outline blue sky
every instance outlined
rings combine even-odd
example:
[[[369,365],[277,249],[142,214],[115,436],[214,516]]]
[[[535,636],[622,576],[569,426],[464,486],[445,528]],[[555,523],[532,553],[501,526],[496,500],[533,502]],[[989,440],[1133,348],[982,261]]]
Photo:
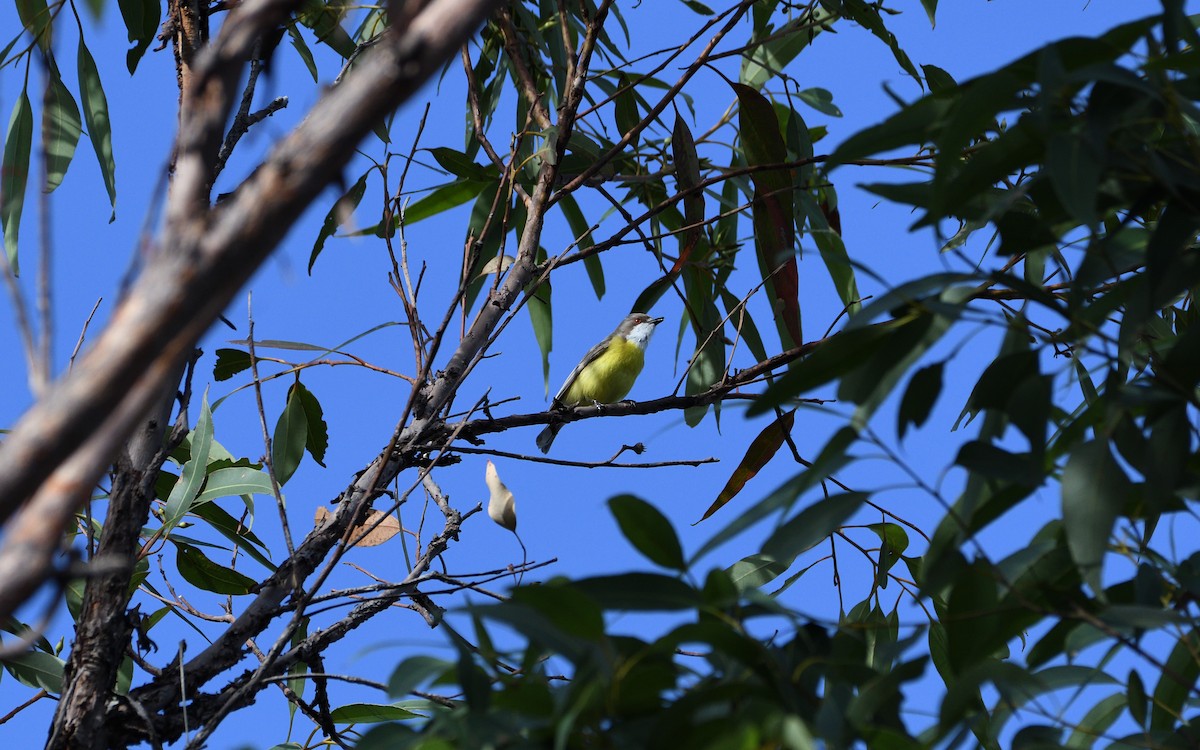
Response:
[[[733,403],[723,409],[719,428],[711,416],[692,430],[675,413],[570,424],[555,443],[553,457],[603,461],[623,443],[645,442],[648,461],[717,457],[719,464],[652,470],[583,469],[497,460],[499,472],[516,497],[520,532],[532,561],[558,560],[535,575],[581,576],[649,567],[622,538],[605,505],[609,496],[630,491],[654,503],[672,520],[690,553],[744,508],[799,470],[782,454],[721,513],[694,528],[763,422],[747,421]],[[143,227],[155,225],[175,119],[175,80],[171,52],[148,53],[131,79],[124,69],[125,34],[116,4],[109,1],[99,22],[85,17],[86,41],[97,59],[112,113],[118,189],[117,218],[112,224],[100,174],[85,135],[63,185],[50,198],[57,367],[64,367],[90,309],[103,296],[94,327],[111,312],[135,257]],[[305,271],[313,239],[336,193],[327,191],[250,283],[257,337],[334,345],[382,323],[403,319],[399,299],[387,284],[387,255],[376,239],[330,239],[311,276]],[[943,3],[934,29],[916,3],[888,22],[916,64],[937,64],[960,80],[985,72],[1055,38],[1093,34],[1156,10],[1156,3],[1009,1]],[[331,430],[325,470],[307,460],[286,487],[290,524],[302,534],[318,505],[327,504],[389,437],[409,389],[402,380],[350,367],[307,369],[302,379],[321,401]],[[883,85],[909,100],[921,94],[883,46],[862,29],[845,25],[819,38],[790,69],[804,84],[829,89],[844,118],[802,110],[809,125],[828,125],[830,135],[816,146],[819,154],[896,109]],[[853,187],[895,175],[877,170],[843,168],[832,175],[839,192],[845,243],[852,257],[885,281],[859,276],[865,294],[944,266],[932,234],[906,232],[914,217]],[[609,293],[597,301],[579,263],[555,275],[551,393],[585,350],[613,329],[657,269],[643,251],[626,245],[605,257]],[[953,500],[962,476],[946,470],[965,434],[949,432],[979,368],[996,350],[995,331],[974,334],[948,368],[948,388],[927,426],[897,448],[918,474]],[[520,397],[497,413],[536,411],[546,407],[540,359],[527,317],[521,313],[465,386],[457,403],[464,407],[490,387],[492,399]],[[392,664],[414,649],[445,650],[445,641],[408,611],[379,618],[332,652],[327,668],[385,680]],[[318,94],[285,41],[256,101],[286,94],[291,104],[250,132],[216,190],[228,190],[308,108]],[[428,264],[421,298],[427,318],[438,319],[458,271],[468,206],[409,227],[406,238],[413,261]],[[455,67],[440,85],[431,84],[395,118],[392,151],[407,152],[425,101],[432,105],[420,146],[463,148],[464,98]],[[879,489],[874,499],[931,534],[943,509],[864,446],[855,452],[866,457],[840,479],[859,489]],[[630,396],[639,400],[665,395],[675,387],[693,342],[687,333],[679,358],[675,352],[681,305],[667,295],[653,312],[667,317],[648,351],[646,369]],[[478,515],[445,559],[452,572],[498,569],[521,560],[521,549],[507,532]],[[673,2],[658,0],[625,10],[635,49],[657,49],[696,29],[701,20]],[[288,711],[282,697],[268,689],[256,705],[232,717],[211,746],[268,746],[277,741]],[[10,304],[0,305],[0,347],[8,362],[0,371],[0,425],[9,425],[31,403]],[[263,451],[251,390],[240,390],[215,411],[216,438],[235,454],[258,458]],[[820,336],[841,308],[814,247],[807,242],[800,271],[806,337]],[[983,540],[995,559],[1025,542],[1035,520],[1058,512],[1057,493],[1046,487],[1023,505],[1018,519],[996,525]],[[217,326],[206,336],[195,388],[215,401],[246,379],[212,383],[212,351],[246,335],[246,295],[225,313],[240,331]],[[820,563],[788,592],[789,601],[818,618],[836,618],[839,609],[829,565]],[[410,346],[402,327],[388,327],[353,344],[351,351],[380,366],[412,374]],[[437,473],[437,480],[460,510],[486,500],[484,457],[467,455],[459,466]],[[796,442],[805,458],[813,459],[847,411],[832,405],[828,412],[803,408],[797,415]],[[698,104],[692,132],[702,132],[733,98],[718,75],[703,72],[687,89]],[[32,300],[38,227],[36,192],[31,186],[22,228],[23,292]],[[392,543],[351,555],[349,560],[381,576],[402,575],[402,553]],[[31,742],[43,739],[51,705],[44,700],[7,725],[6,735]],[[866,594],[865,567],[848,547],[840,559],[847,609]],[[696,575],[756,551],[761,535],[750,534],[723,547],[698,566]],[[488,448],[531,454],[536,427],[489,436]],[[6,123],[25,73],[10,67],[0,71],[0,110]],[[74,92],[74,29],[67,25],[57,45],[68,87]],[[268,424],[275,424],[290,378],[280,378],[265,388]],[[554,217],[542,242],[550,253],[559,252],[571,242],[564,220]],[[269,498],[259,498],[256,533],[279,539]],[[163,627],[155,631],[161,662],[188,630]],[[368,226],[381,199],[377,180],[370,187],[355,221]],[[875,429],[895,444],[894,403],[876,415]],[[24,699],[24,691],[6,674],[0,715]],[[385,701],[385,696],[360,688],[338,688],[339,700]],[[318,49],[323,84],[336,72],[336,59]],[[55,618],[48,636],[71,638],[66,613]],[[12,6],[2,6],[0,22],[6,34],[19,26]],[[400,511],[405,524],[415,524],[421,508],[418,499]],[[335,585],[361,585],[366,579],[347,567]],[[411,185],[428,187],[446,179],[415,171]],[[754,285],[753,268],[734,276],[743,293]],[[765,335],[772,330],[762,301],[753,311]],[[362,148],[377,158],[385,147],[372,138]],[[960,337],[933,351],[928,361],[947,355]],[[365,170],[365,160],[347,170],[347,185]],[[212,610],[217,598],[198,595],[193,603]],[[967,248],[972,258],[984,252],[981,237]],[[620,627],[643,627],[642,619],[627,618]],[[593,222],[598,202],[583,202]],[[258,353],[296,358],[296,351]],[[737,366],[752,364],[743,352]]]

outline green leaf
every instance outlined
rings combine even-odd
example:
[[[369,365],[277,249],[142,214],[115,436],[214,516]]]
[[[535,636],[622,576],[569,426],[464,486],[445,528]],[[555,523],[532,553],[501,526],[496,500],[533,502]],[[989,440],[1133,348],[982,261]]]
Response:
[[[1126,700],[1131,718],[1142,728],[1146,727],[1147,713],[1147,697],[1141,676],[1135,669],[1131,669],[1128,674]]]
[[[572,637],[598,642],[604,639],[604,614],[597,602],[563,579],[556,579],[539,586],[518,587],[513,593],[513,602],[536,611],[564,633]]]
[[[177,568],[181,576],[189,583],[203,590],[226,595],[244,595],[250,593],[256,584],[254,580],[237,571],[218,564],[209,559],[197,548],[192,545],[172,540],[177,549]]]
[[[886,588],[888,579],[887,573],[901,557],[907,549],[909,542],[908,536],[903,527],[892,523],[873,523],[866,527],[875,533],[881,538],[881,545],[876,572],[876,584],[882,588]]]
[[[217,382],[228,380],[238,373],[251,368],[251,359],[249,353],[243,350],[227,348],[216,349],[216,360],[213,370],[213,377]]]
[[[43,190],[50,192],[60,185],[74,155],[82,130],[82,123],[79,110],[72,95],[63,83],[56,67],[51,67],[52,74],[44,97],[43,126],[42,138],[46,154],[46,184]]]
[[[22,90],[11,115],[6,137],[2,163],[0,163],[0,222],[3,228],[6,254],[14,275],[19,274],[18,255],[18,235],[30,163],[33,122],[31,105],[26,91]]]
[[[925,76],[925,82],[928,89],[932,92],[955,87],[957,84],[953,77],[943,69],[933,65],[928,64],[920,66]]]
[[[938,2],[938,0],[921,0],[921,3],[926,12],[932,28],[936,27],[936,18],[935,18]]]
[[[799,15],[778,29],[763,33],[756,29],[750,50],[743,57],[739,81],[752,89],[760,89],[772,78],[784,70],[789,63],[825,28],[821,22],[834,15],[822,6],[816,6],[810,14]],[[760,37],[767,37],[766,41],[758,43]]]
[[[347,223],[363,198],[365,192],[367,179],[370,174],[370,170],[361,175],[351,188],[336,201],[326,216],[323,224],[312,249],[308,263],[308,272],[311,276],[314,263],[322,251],[326,240],[336,234],[338,228]]]
[[[162,11],[160,0],[117,0],[127,30],[128,40],[135,45],[126,52],[126,60],[128,71],[132,75],[135,71],[140,60],[156,36]]]
[[[821,499],[804,509],[775,530],[763,545],[762,554],[790,567],[796,557],[814,547],[839,528],[863,505],[869,495],[861,492],[849,492],[829,496]]]
[[[629,312],[649,312],[663,295],[679,278],[680,272],[673,271],[652,282],[639,294]]]
[[[218,504],[209,502],[196,506],[190,511],[196,516],[204,520],[222,535],[270,571],[274,572],[276,567],[259,549],[267,549],[261,540],[249,530],[246,525],[223,510]]]
[[[629,573],[621,575],[586,578],[576,582],[577,588],[594,599],[606,610],[639,611],[669,611],[695,609],[702,601],[701,593],[677,578],[647,573]]]
[[[304,0],[301,12],[296,16],[299,22],[313,31],[318,41],[330,47],[344,59],[349,59],[355,52],[356,46],[353,40],[340,24],[346,12],[345,3],[339,0],[326,3],[319,0]]]
[[[454,669],[455,663],[431,656],[419,655],[406,658],[393,671],[388,682],[388,696],[399,699],[403,698],[431,678],[447,673]]]
[[[302,661],[297,661],[288,667],[287,673],[289,678],[286,683],[288,688],[298,697],[303,698],[308,681],[305,677],[309,671],[308,664]],[[293,631],[290,640],[291,647],[296,648],[306,639],[308,634],[309,618],[303,617]],[[289,717],[294,716],[296,705],[294,701],[289,700]]]
[[[485,188],[495,183],[468,180],[460,180],[437,188],[425,197],[409,205],[404,214],[404,221],[407,226],[442,213],[474,199],[482,193]]]
[[[608,504],[626,539],[641,553],[654,563],[664,567],[685,571],[687,567],[679,540],[670,522],[651,504],[632,495],[624,494],[611,498]]]
[[[288,34],[294,48],[312,77],[314,83],[319,83],[319,75],[317,67],[310,48],[294,24],[289,24],[286,28]]]
[[[764,281],[783,348],[787,350],[803,343],[799,298],[799,276],[795,250],[795,232],[792,181],[787,169],[756,171],[752,177],[754,185],[754,201],[752,209],[756,253],[761,277]],[[739,138],[748,166],[780,165],[787,160],[787,151],[774,108],[762,94],[748,86],[732,84],[739,103]]]
[[[387,704],[359,703],[354,703],[341,706],[332,710],[331,717],[336,724],[369,724],[418,718],[422,718],[420,715],[401,707]]]
[[[551,295],[552,289],[549,280],[545,280],[538,285],[528,299],[527,308],[535,336],[541,354],[545,394],[549,397],[550,373],[550,366],[549,357],[553,344],[553,325],[551,303]],[[540,250],[538,263],[544,261],[544,253]]]
[[[1060,201],[1074,219],[1084,226],[1093,227],[1098,220],[1096,205],[1103,166],[1092,151],[1090,140],[1077,133],[1058,133],[1048,140],[1044,168]]]
[[[308,437],[307,415],[294,384],[289,390],[285,407],[278,420],[272,438],[272,466],[276,480],[281,487],[291,478],[301,462]]]
[[[705,520],[736,496],[750,479],[754,477],[770,460],[778,451],[792,430],[795,411],[791,410],[781,415],[765,427],[755,438],[747,449],[740,463],[734,470],[715,500],[705,512],[700,520]]]
[[[52,694],[61,694],[63,674],[65,662],[56,656],[40,651],[30,651],[0,660],[6,669],[22,684],[35,689],[43,689]]]
[[[938,362],[917,371],[910,380],[899,407],[897,417],[897,432],[899,440],[903,440],[909,426],[922,427],[927,420],[938,397],[941,392],[945,362]]]
[[[567,194],[558,202],[576,240],[576,248],[581,251],[586,250],[595,244],[590,226],[573,196]],[[602,298],[605,292],[605,280],[600,255],[594,254],[584,258],[584,265],[598,300]]]
[[[190,509],[205,480],[210,450],[213,444],[213,430],[212,417],[205,391],[201,407],[201,412],[195,428],[189,436],[191,455],[185,464],[178,480],[173,487],[164,507],[163,535],[169,533]]]
[[[787,481],[762,500],[740,514],[702,546],[694,555],[693,560],[697,560],[768,516],[788,508],[805,492],[831,475],[848,461],[847,451],[856,439],[858,434],[853,430],[845,427],[838,431],[822,449],[816,460],[804,471]]]
[[[842,117],[843,113],[833,102],[833,96],[831,92],[822,88],[811,88],[800,91],[795,95],[815,110],[834,117]]]
[[[1064,469],[1061,483],[1063,523],[1069,550],[1083,577],[1097,597],[1102,598],[1104,594],[1101,578],[1102,563],[1116,519],[1130,497],[1132,491],[1130,481],[1113,456],[1106,441],[1093,440],[1082,444],[1073,451]]]
[[[269,476],[264,472],[255,468],[242,466],[226,467],[213,471],[208,475],[202,492],[197,496],[192,504],[191,511],[198,505],[225,497],[256,494],[271,496],[273,492]]]
[[[466,180],[491,182],[497,178],[496,171],[494,167],[477,164],[471,157],[464,153],[447,147],[436,147],[427,149],[440,166],[455,177]]]
[[[1173,730],[1184,713],[1184,706],[1191,695],[1200,675],[1200,659],[1196,658],[1200,650],[1200,630],[1193,629],[1180,637],[1166,660],[1153,694],[1150,723],[1150,730]]]
[[[724,322],[712,299],[712,283],[701,275],[694,266],[688,265],[683,269],[688,298],[688,318],[696,338],[696,349],[688,365],[685,395],[695,395],[704,392],[724,378],[725,368]],[[692,428],[701,422],[708,410],[707,405],[685,408],[685,423]],[[719,410],[719,401],[712,405],[715,410]],[[700,320],[694,319],[693,314],[699,314]]]
[[[894,321],[886,323],[842,332],[826,340],[797,366],[774,383],[753,403],[748,411],[749,416],[760,414],[791,400],[802,396],[817,387],[846,375],[870,360],[877,348],[899,324]]]
[[[77,55],[77,64],[81,104],[89,138],[96,156],[113,211],[109,219],[110,223],[115,219],[116,185],[115,180],[115,162],[113,154],[111,127],[108,104],[94,59],[81,37]]]
[[[800,193],[800,206],[807,220],[808,230],[815,243],[841,301],[849,313],[857,313],[861,306],[861,295],[858,289],[854,267],[851,262],[843,240],[838,230],[831,225],[823,206],[807,193]],[[832,186],[822,190],[828,197],[833,195]],[[832,211],[837,212],[835,206]]]
[[[25,29],[29,31],[40,48],[44,52],[49,52],[51,48],[52,21],[46,0],[15,0],[16,9],[20,20]]]
[[[315,462],[325,468],[324,459],[328,446],[328,425],[324,419],[323,410],[316,396],[298,380],[293,387],[296,395],[300,400],[306,417],[307,431],[305,447]]]
[[[626,75],[622,72],[618,77],[619,92],[615,95],[614,110],[614,116],[618,131],[624,136],[636,127],[641,119],[637,103],[636,90]]]
[[[1097,740],[1106,735],[1110,727],[1119,719],[1125,708],[1125,697],[1118,693],[1103,699],[1093,706],[1075,726],[1064,747],[1074,750],[1087,750],[1093,747]]]

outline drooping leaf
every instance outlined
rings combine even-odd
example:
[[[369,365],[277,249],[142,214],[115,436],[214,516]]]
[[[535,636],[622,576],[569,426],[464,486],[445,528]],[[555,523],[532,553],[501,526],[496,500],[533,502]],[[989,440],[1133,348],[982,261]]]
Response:
[[[676,171],[676,178],[680,192],[685,194],[683,200],[685,221],[687,228],[681,236],[679,254],[673,270],[683,269],[702,236],[705,208],[704,195],[698,189],[701,182],[700,165],[693,137],[684,119],[677,113],[672,133],[671,148]]]
[[[360,176],[353,186],[336,201],[326,216],[324,222],[311,251],[307,269],[310,276],[315,262],[322,251],[326,240],[337,232],[338,228],[348,222],[351,216],[360,203],[365,192],[367,178],[370,174],[369,170]]]
[[[33,122],[31,105],[26,91],[22,90],[13,109],[6,136],[3,157],[0,168],[0,224],[2,224],[7,257],[14,274],[19,274],[18,253],[18,236],[30,163]]]
[[[101,172],[113,211],[109,219],[110,223],[115,219],[116,186],[115,177],[115,162],[113,154],[111,127],[108,104],[94,59],[81,37],[77,54],[77,63],[81,102],[88,135],[99,164]]]
[[[1175,727],[1178,720],[1184,713],[1184,705],[1193,694],[1197,679],[1200,678],[1200,660],[1196,656],[1200,651],[1200,631],[1192,629],[1179,637],[1164,664],[1153,694],[1151,709],[1150,726],[1151,730],[1169,730]]]
[[[938,362],[921,369],[914,373],[901,400],[897,415],[897,434],[899,439],[903,440],[909,426],[921,427],[926,422],[941,391],[945,362]]]
[[[673,527],[657,508],[636,496],[626,494],[613,497],[609,501],[609,507],[627,540],[640,552],[653,562],[661,566],[682,571],[686,570],[686,563],[679,540]]]
[[[573,196],[567,194],[558,202],[576,240],[576,248],[581,251],[591,248],[595,243],[590,226]],[[605,292],[605,281],[602,264],[599,255],[593,254],[586,257],[583,262],[598,300],[602,298]]]
[[[1064,469],[1061,483],[1063,524],[1069,549],[1085,580],[1099,598],[1104,596],[1104,589],[1101,583],[1101,568],[1116,518],[1128,501],[1131,490],[1130,481],[1113,456],[1106,442],[1097,439],[1082,444],[1073,451]]]
[[[199,493],[207,474],[210,450],[213,445],[213,425],[206,392],[202,402],[200,415],[195,428],[189,435],[190,449],[190,456],[185,464],[178,480],[172,489],[164,507],[163,534],[167,533],[174,528],[188,511]]]
[[[127,31],[128,41],[134,44],[126,53],[126,60],[128,71],[132,75],[135,71],[140,60],[156,36],[162,12],[160,0],[117,0]]]
[[[793,426],[795,409],[783,414],[764,428],[748,447],[740,463],[734,470],[715,500],[705,512],[700,520],[705,520],[736,496],[750,479],[754,477],[770,460],[784,443],[786,436],[790,434]]]
[[[15,0],[16,9],[20,20],[25,29],[29,32],[43,52],[49,52],[51,48],[51,38],[53,29],[52,20],[46,0]]]
[[[527,306],[529,316],[539,348],[541,354],[544,386],[546,395],[549,396],[550,374],[550,364],[549,357],[553,344],[553,327],[551,301],[551,283],[547,280],[542,282],[535,288],[530,296]],[[539,250],[539,256],[544,256],[543,252]]]
[[[62,181],[73,157],[82,131],[82,123],[78,106],[70,92],[63,83],[56,67],[51,67],[51,76],[44,96],[43,127],[42,138],[46,155],[46,183],[43,189],[47,192],[53,191]]]
[[[289,390],[285,407],[278,419],[272,437],[272,466],[276,480],[281,487],[291,478],[301,462],[308,437],[307,415],[301,398],[294,386]]]
[[[324,418],[323,410],[320,403],[314,394],[298,380],[292,387],[302,406],[305,413],[307,430],[305,448],[316,463],[325,468],[324,459],[329,442],[328,435],[328,426]]]
[[[317,67],[310,48],[297,28],[294,24],[287,25],[287,32],[294,48],[312,77],[314,83],[319,83],[319,75]]]
[[[759,268],[770,300],[783,350],[788,350],[803,343],[799,298],[799,276],[795,248],[795,231],[791,177],[786,169],[764,169],[753,174],[754,196],[752,215]],[[787,151],[774,109],[768,100],[752,88],[738,84],[732,84],[739,103],[739,135],[746,161],[751,166],[770,166],[785,163]]]

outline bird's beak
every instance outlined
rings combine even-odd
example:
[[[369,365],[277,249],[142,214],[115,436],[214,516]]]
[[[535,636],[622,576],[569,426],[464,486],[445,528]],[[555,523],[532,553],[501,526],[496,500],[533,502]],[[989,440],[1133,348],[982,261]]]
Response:
[[[649,322],[655,325],[657,325],[663,322],[665,318],[663,317],[660,317],[656,318],[652,318]]]

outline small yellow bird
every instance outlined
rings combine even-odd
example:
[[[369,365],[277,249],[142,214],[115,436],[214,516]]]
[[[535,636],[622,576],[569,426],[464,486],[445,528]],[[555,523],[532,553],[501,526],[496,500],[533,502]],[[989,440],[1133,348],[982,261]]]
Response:
[[[632,313],[623,320],[616,330],[588,352],[570,374],[553,399],[552,407],[572,407],[580,405],[613,403],[621,400],[629,393],[644,364],[644,351],[657,325],[663,321],[663,317],[653,318],[644,313]],[[563,424],[550,424],[537,436],[536,444],[543,453],[548,452]]]

